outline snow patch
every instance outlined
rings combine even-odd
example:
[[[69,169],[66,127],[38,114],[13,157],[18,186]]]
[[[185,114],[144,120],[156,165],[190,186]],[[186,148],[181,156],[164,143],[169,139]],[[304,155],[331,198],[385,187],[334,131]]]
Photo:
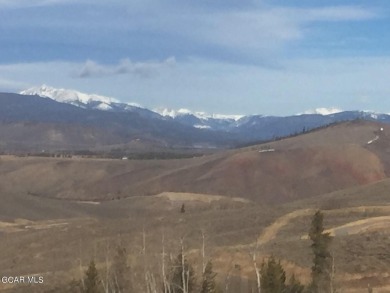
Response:
[[[192,126],[199,129],[210,129],[211,127],[207,125],[201,125],[197,124],[197,125]]]
[[[367,142],[367,144],[371,144],[379,139],[379,136],[376,136],[375,138]]]
[[[153,111],[163,116],[174,118],[178,116],[191,115],[192,115],[200,119],[206,120],[210,119],[231,120],[237,121],[243,117],[245,116],[243,115],[236,115],[214,114],[210,114],[206,112],[201,111],[197,111],[193,112],[190,110],[185,108],[181,108],[177,110],[165,108],[156,108],[158,109],[153,109]]]
[[[342,112],[342,110],[338,108],[334,107],[329,107],[331,108],[317,108],[313,110],[308,110],[303,113],[304,114],[315,114],[324,115],[329,115],[338,113]]]
[[[126,103],[127,107],[126,105],[126,109],[130,109],[135,107],[138,108],[143,108],[140,104],[131,102],[132,103]]]
[[[274,149],[265,149],[257,151],[260,153],[273,152],[276,150]]]
[[[237,121],[245,116],[243,115],[232,115],[216,114],[212,114],[212,118],[217,119],[230,119],[236,121]]]
[[[112,108],[111,106],[105,103],[101,103],[95,107],[96,109],[103,110],[111,110]]]

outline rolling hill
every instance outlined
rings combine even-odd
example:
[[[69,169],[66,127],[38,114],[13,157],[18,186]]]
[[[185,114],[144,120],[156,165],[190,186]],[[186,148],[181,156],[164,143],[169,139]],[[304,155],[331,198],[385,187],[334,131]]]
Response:
[[[390,267],[388,221],[390,215],[387,149],[389,141],[387,126],[376,122],[355,121],[342,123],[293,137],[240,149],[228,150],[197,158],[168,160],[121,160],[70,158],[51,158],[0,156],[0,237],[0,266],[2,275],[20,275],[35,274],[44,277],[45,284],[28,286],[0,284],[0,292],[73,292],[62,291],[71,280],[82,278],[88,262],[94,258],[101,276],[105,275],[108,260],[112,259],[117,244],[127,247],[127,259],[132,267],[134,285],[140,293],[144,291],[142,276],[146,262],[159,283],[163,235],[166,254],[174,257],[180,250],[180,241],[183,240],[188,258],[194,265],[197,276],[201,275],[201,259],[202,235],[205,235],[207,257],[212,258],[219,282],[229,285],[228,293],[247,292],[254,288],[255,277],[251,254],[258,244],[258,262],[272,255],[281,260],[289,278],[293,273],[304,283],[309,282],[311,261],[310,242],[307,235],[313,213],[318,209],[324,210],[326,229],[335,235],[332,246],[336,268],[335,286],[344,292],[365,293],[368,283],[379,293],[389,292],[390,280],[386,270]],[[179,212],[184,203],[186,212]]]
[[[1,175],[0,184],[5,191],[12,192],[17,191],[43,197],[54,198],[94,200],[104,200],[134,196],[158,194],[166,191],[211,194],[242,197],[259,202],[285,202],[331,192],[340,189],[372,183],[386,178],[389,167],[386,150],[379,147],[388,140],[386,125],[371,122],[358,121],[343,123],[299,136],[265,144],[234,150],[225,151],[197,158],[170,160],[117,160],[49,158],[24,158],[2,157],[0,167]],[[378,135],[376,142],[367,143]]]

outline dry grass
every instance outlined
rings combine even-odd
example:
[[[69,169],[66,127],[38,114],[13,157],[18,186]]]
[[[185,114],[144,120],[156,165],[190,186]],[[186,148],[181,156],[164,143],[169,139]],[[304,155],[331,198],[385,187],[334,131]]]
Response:
[[[310,276],[310,252],[308,240],[300,240],[298,236],[309,227],[311,217],[315,209],[306,208],[287,213],[282,210],[272,210],[266,206],[236,202],[227,198],[213,200],[211,195],[184,195],[187,209],[186,214],[180,214],[178,207],[171,205],[167,195],[143,197],[106,202],[96,205],[81,203],[70,203],[85,214],[83,218],[72,217],[68,219],[3,221],[3,226],[28,227],[13,233],[7,233],[7,240],[0,244],[0,266],[3,274],[17,274],[44,273],[48,284],[53,284],[81,276],[77,265],[80,258],[84,268],[90,258],[95,258],[100,269],[104,271],[105,253],[108,242],[111,252],[119,240],[129,248],[129,257],[136,270],[140,265],[139,254],[142,248],[142,228],[147,232],[147,248],[150,255],[150,263],[158,266],[161,249],[161,234],[165,233],[167,251],[174,256],[179,252],[179,238],[185,236],[186,245],[190,258],[199,271],[201,239],[200,230],[206,231],[206,240],[207,256],[213,258],[215,267],[222,282],[229,273],[236,279],[250,279],[254,278],[251,257],[257,234],[259,238],[258,262],[271,255],[280,258],[289,275],[296,274],[302,281],[307,282]],[[370,255],[357,261],[363,264],[372,263],[371,268],[364,273],[356,267],[356,261],[351,260],[357,252],[362,253],[368,246],[357,247],[345,246],[343,241],[352,241],[357,244],[363,240],[350,239],[359,235],[342,234],[337,237],[341,242],[336,241],[338,278],[340,286],[347,292],[359,292],[356,287],[365,286],[365,279],[376,280],[375,287],[386,286],[388,278],[373,268],[379,260],[375,255],[375,251],[383,248],[370,245]],[[349,223],[373,223],[382,219],[389,210],[386,206],[363,206],[344,209],[330,210],[325,212],[326,226],[338,228]],[[56,200],[56,204],[52,203],[51,209],[59,209],[65,202]],[[372,231],[360,230],[363,237],[374,235]],[[372,243],[382,244],[382,239],[371,236]],[[178,201],[177,194],[168,194]],[[38,199],[43,203],[46,199]]]
[[[187,193],[167,192],[163,192],[155,197],[166,198],[170,200],[170,201],[189,202],[193,201],[197,201],[205,203],[210,203],[214,201],[226,200],[230,200],[235,202],[246,203],[250,203],[251,201],[242,198],[236,197],[232,197],[228,198],[224,196],[214,195],[199,194],[193,193]]]
[[[344,225],[325,230],[325,232],[330,234],[331,236],[348,235],[358,234],[370,232],[375,232],[383,230],[388,230],[390,226],[390,216],[383,216],[381,217],[375,217],[367,219],[351,222]]]
[[[302,210],[297,210],[293,212],[287,214],[279,218],[271,225],[265,228],[260,236],[257,241],[261,245],[263,245],[267,243],[276,238],[277,234],[281,228],[282,228],[288,224],[296,218],[306,216],[304,217],[310,216],[314,214],[315,210],[311,209],[306,209]]]
[[[259,202],[286,202],[321,194],[348,187],[366,184],[385,178],[384,170],[379,158],[370,152],[359,146],[346,146],[309,149],[298,149],[273,152],[265,155],[252,151],[212,155],[200,158],[177,160],[128,161],[110,160],[84,160],[35,158],[1,159],[0,170],[2,174],[0,181],[1,190],[5,193],[29,194],[47,198],[57,198],[88,201],[101,201],[134,196],[159,194],[163,192],[192,193],[240,197]]]
[[[202,157],[176,160],[138,160],[123,161],[119,160],[34,158],[14,158],[7,156],[0,157],[0,192],[7,193],[28,194],[49,198],[57,198],[87,201],[97,201],[145,195],[154,195],[166,192],[208,194],[243,198],[259,202],[283,203],[322,194],[349,187],[365,185],[386,178],[387,166],[387,155],[385,151],[386,131],[382,133],[380,138],[368,147],[367,140],[375,135],[379,125],[374,123],[345,123],[319,131],[267,144],[276,150],[270,153],[258,153],[263,145],[243,149],[226,151]]]
[[[387,163],[382,160],[382,155],[377,149],[383,142],[385,135],[367,147],[366,143],[373,137],[377,125],[353,123],[330,128],[320,132],[271,143],[276,152],[258,153],[257,146],[239,150],[233,150],[200,158],[180,160],[126,161],[102,160],[25,158],[0,157],[0,237],[0,275],[44,274],[47,288],[81,277],[90,259],[95,259],[100,270],[104,273],[106,256],[111,257],[118,243],[127,247],[128,259],[138,277],[143,271],[141,254],[143,231],[146,232],[147,263],[158,277],[161,257],[161,238],[164,233],[166,252],[174,258],[178,253],[180,238],[184,237],[186,252],[200,277],[201,230],[206,233],[206,256],[212,258],[220,280],[224,281],[229,274],[239,283],[255,278],[251,256],[257,240],[258,246],[258,262],[272,255],[281,260],[289,275],[294,273],[304,282],[309,282],[311,262],[310,240],[300,238],[309,230],[312,215],[317,208],[325,209],[325,226],[336,234],[332,246],[336,261],[338,287],[344,292],[364,292],[368,282],[374,286],[376,292],[385,292],[390,284],[389,270],[390,266],[390,233],[386,227],[390,220],[389,192],[390,179],[378,180],[386,177]],[[26,292],[26,288],[16,287],[4,292]],[[186,213],[180,213],[181,203],[185,203]],[[336,138],[341,140],[335,145]]]

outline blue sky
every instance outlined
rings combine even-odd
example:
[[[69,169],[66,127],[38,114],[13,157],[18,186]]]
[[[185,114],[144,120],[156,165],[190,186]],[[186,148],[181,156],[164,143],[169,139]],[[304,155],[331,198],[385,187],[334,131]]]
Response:
[[[136,102],[147,107],[187,108],[211,113],[285,115],[294,114],[321,107],[334,107],[346,110],[369,110],[390,113],[390,20],[390,2],[386,1],[308,0],[294,1],[266,0],[141,0],[0,0],[0,91],[16,92],[40,84],[115,97],[125,102]]]

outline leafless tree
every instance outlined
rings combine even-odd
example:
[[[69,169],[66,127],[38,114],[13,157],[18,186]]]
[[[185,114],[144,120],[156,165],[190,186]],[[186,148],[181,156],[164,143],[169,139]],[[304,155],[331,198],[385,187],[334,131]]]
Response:
[[[163,287],[164,293],[171,293],[171,287],[167,279],[166,273],[165,256],[166,258],[165,245],[165,235],[163,231],[162,236],[162,256],[161,267],[162,273]]]
[[[225,280],[225,288],[224,292],[227,293],[228,293],[229,289],[231,274],[233,269],[232,262],[233,264],[233,259],[232,259],[229,264],[229,266],[228,264],[229,269],[226,275]]]
[[[256,243],[252,252],[251,257],[252,255],[252,260],[254,268],[256,275],[257,289],[257,293],[261,293],[261,278],[260,269],[258,268],[257,259],[257,253],[259,245],[258,239],[256,239]]]
[[[202,275],[204,274],[206,265],[205,258],[205,234],[204,230],[201,230],[202,240]]]

